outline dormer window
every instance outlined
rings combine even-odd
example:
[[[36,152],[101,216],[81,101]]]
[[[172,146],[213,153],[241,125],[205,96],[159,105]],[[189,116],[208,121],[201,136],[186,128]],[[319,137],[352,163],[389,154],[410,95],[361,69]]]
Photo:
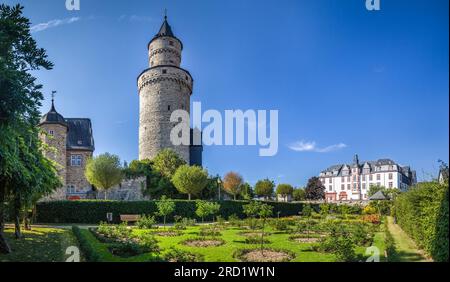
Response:
[[[54,130],[49,130],[48,133],[49,135],[54,136]]]
[[[82,145],[82,141],[80,140],[78,140],[77,143],[78,145]]]

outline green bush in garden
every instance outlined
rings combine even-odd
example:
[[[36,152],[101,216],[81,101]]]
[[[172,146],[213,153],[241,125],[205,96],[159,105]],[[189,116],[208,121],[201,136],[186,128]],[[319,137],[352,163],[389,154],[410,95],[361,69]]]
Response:
[[[136,224],[139,229],[149,229],[153,228],[156,223],[154,216],[151,216],[141,215],[139,219],[136,223]]]
[[[396,197],[392,211],[396,218],[396,221],[407,234],[414,239],[418,246],[422,248],[436,261],[449,261],[449,189],[448,184],[440,184],[436,182],[427,182],[418,184],[407,192],[403,193]]]
[[[170,262],[202,262],[204,259],[202,255],[193,253],[186,251],[178,249],[172,247],[164,256],[164,260]]]
[[[158,210],[156,204],[159,201],[115,201],[93,200],[79,200],[77,201],[61,201],[41,202],[37,204],[36,212],[37,216],[37,222],[42,223],[83,223],[96,224],[107,219],[106,214],[110,212],[113,213],[113,223],[120,223],[120,214],[154,215]],[[196,209],[196,205],[195,201],[179,200],[172,200],[175,204],[175,211],[166,217],[167,222],[174,222],[174,215],[201,220],[195,213]],[[244,218],[243,206],[249,203],[248,201],[219,201],[220,207],[218,215],[227,218],[234,214],[239,218]],[[280,217],[296,215],[302,210],[303,203],[265,202],[273,207],[274,214],[280,213]]]

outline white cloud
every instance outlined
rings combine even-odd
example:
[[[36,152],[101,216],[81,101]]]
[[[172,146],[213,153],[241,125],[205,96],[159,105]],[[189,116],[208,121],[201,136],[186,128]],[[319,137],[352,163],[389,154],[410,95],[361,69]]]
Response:
[[[300,152],[314,152],[325,153],[338,150],[347,147],[347,145],[343,143],[335,144],[329,146],[323,147],[318,147],[314,141],[306,141],[302,140],[289,145],[288,147],[292,150]]]
[[[59,19],[55,19],[44,23],[40,23],[31,27],[30,29],[31,33],[34,33],[46,30],[47,29],[55,27],[66,24],[70,24],[76,22],[80,20],[80,17],[70,17],[72,18]]]
[[[146,16],[130,15],[124,15],[126,14],[122,15],[118,18],[119,21],[123,21],[126,20],[132,22],[151,22],[157,20],[151,17]]]

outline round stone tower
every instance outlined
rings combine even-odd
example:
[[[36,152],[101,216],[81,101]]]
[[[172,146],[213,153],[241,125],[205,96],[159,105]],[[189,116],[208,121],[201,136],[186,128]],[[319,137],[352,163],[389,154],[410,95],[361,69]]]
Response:
[[[140,108],[139,131],[139,159],[153,159],[159,151],[166,148],[170,148],[177,152],[188,164],[190,160],[189,151],[189,146],[185,145],[173,145],[170,139],[170,133],[172,129],[177,123],[170,122],[170,117],[173,111],[180,109],[185,110],[190,114],[190,97],[193,87],[193,80],[189,72],[180,67],[181,59],[181,52],[183,48],[182,42],[175,37],[165,15],[163,23],[159,31],[148,44],[149,68],[143,71],[138,78],[138,85]]]

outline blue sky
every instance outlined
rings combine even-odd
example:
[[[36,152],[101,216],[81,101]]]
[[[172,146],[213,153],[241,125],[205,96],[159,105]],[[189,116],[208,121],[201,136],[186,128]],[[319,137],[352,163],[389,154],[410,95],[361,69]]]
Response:
[[[34,24],[34,36],[40,46],[45,48],[56,67],[51,71],[40,71],[36,73],[47,95],[41,111],[49,110],[51,90],[57,90],[56,108],[65,117],[88,117],[92,119],[97,153],[109,152],[117,154],[124,160],[136,160],[138,153],[138,100],[136,76],[147,67],[147,43],[158,30],[162,21],[164,8],[168,9],[169,22],[175,34],[184,44],[182,67],[190,71],[195,81],[192,101],[201,101],[203,109],[275,109],[279,110],[279,151],[275,157],[258,157],[258,147],[238,146],[204,147],[204,164],[211,174],[223,174],[231,170],[238,171],[252,184],[258,179],[269,177],[277,183],[285,182],[298,186],[330,165],[351,161],[354,153],[358,153],[361,160],[389,158],[416,169],[419,179],[437,174],[437,159],[448,161],[449,149],[449,74],[448,1],[381,0],[381,11],[366,11],[364,0],[221,1],[217,0],[117,1],[81,0],[81,11],[66,11],[65,0],[15,1],[6,0],[7,4],[20,3],[25,6],[25,14]],[[289,146],[302,141],[306,151],[294,151]]]

